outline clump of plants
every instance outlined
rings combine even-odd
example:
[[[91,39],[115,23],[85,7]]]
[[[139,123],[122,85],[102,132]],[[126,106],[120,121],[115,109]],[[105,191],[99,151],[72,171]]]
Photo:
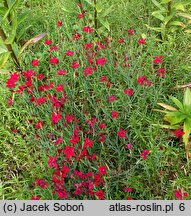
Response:
[[[20,58],[22,62],[20,70],[12,72],[6,82],[6,86],[10,91],[10,95],[7,99],[7,106],[12,113],[16,106],[25,111],[22,126],[25,133],[21,135],[31,142],[32,148],[40,153],[36,157],[36,165],[32,183],[29,189],[31,199],[135,199],[146,196],[147,192],[151,197],[158,196],[162,197],[163,184],[155,190],[154,183],[164,178],[161,168],[163,154],[157,149],[158,156],[154,156],[153,151],[148,144],[150,140],[142,130],[150,127],[150,121],[143,121],[148,118],[151,112],[151,100],[155,105],[158,95],[163,93],[161,85],[165,85],[165,78],[169,76],[165,60],[165,56],[156,49],[152,53],[149,47],[152,41],[144,34],[140,35],[129,25],[122,36],[112,35],[109,29],[98,18],[104,11],[97,1],[87,1],[83,4],[78,0],[76,7],[77,12],[74,23],[67,24],[63,16],[55,21],[55,29],[51,32],[41,35],[36,39],[44,37],[43,42],[28,52],[24,49]],[[188,197],[188,193],[178,189],[173,190],[176,198]],[[144,185],[148,185],[154,189],[145,191]],[[10,128],[13,133],[18,133],[20,129]],[[169,122],[173,118],[168,117]],[[149,175],[152,168],[152,176]],[[172,126],[177,126],[173,122]]]
[[[170,125],[161,125],[161,127],[166,128],[172,129],[176,129],[175,133],[177,137],[182,137],[185,146],[186,156],[188,160],[191,156],[190,149],[190,142],[189,142],[191,130],[191,92],[190,88],[187,87],[185,91],[184,96],[183,103],[182,103],[176,98],[171,96],[170,98],[174,103],[177,107],[177,108],[171,106],[163,103],[157,103],[161,106],[167,110],[157,110],[157,111],[165,113],[164,120],[170,123]],[[183,127],[183,131],[182,129]]]

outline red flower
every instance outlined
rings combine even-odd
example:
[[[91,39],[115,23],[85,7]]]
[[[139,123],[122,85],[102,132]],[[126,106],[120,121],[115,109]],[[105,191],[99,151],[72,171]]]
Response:
[[[29,79],[30,81],[31,77],[35,75],[35,72],[32,70],[25,70],[27,71],[23,72],[23,74],[28,81]]]
[[[49,157],[48,164],[51,169],[53,167],[57,169],[58,167],[58,165],[56,161],[57,160],[57,156],[54,157],[50,156]]]
[[[100,133],[99,135],[98,133],[99,138],[98,139],[99,142],[104,142],[106,139],[105,134]]]
[[[126,132],[128,131],[121,129],[117,132],[117,133],[119,137],[124,138],[126,138]]]
[[[99,65],[104,66],[105,62],[107,62],[107,61],[103,56],[102,58],[96,59],[96,64]]]
[[[66,177],[66,174],[71,171],[70,170],[68,167],[69,166],[64,165],[63,167],[62,165],[62,177]]]
[[[31,200],[40,200],[41,197],[39,196],[33,196],[32,195]]]
[[[103,123],[100,123],[99,126],[100,129],[102,129],[106,127],[107,125]]]
[[[60,113],[57,112],[53,112],[52,115],[51,120],[52,124],[54,124],[58,123],[58,121],[62,119],[62,115],[61,117]]]
[[[45,188],[49,186],[50,185],[46,182],[45,181],[44,179],[37,179],[35,183],[36,185],[42,187],[40,188]]]
[[[157,76],[159,76],[163,78],[164,78],[164,75],[166,71],[164,68],[159,68],[157,71]]]
[[[9,79],[7,80],[6,85],[7,88],[14,88],[15,86],[15,82],[17,82],[19,80],[20,74],[19,74],[15,72],[12,74],[11,74]]]
[[[138,40],[138,43],[141,44],[145,44],[146,38],[142,38]]]
[[[57,27],[63,26],[61,25],[63,24],[62,20],[59,20],[57,23]]]
[[[108,101],[111,102],[115,101],[117,99],[115,95],[110,96],[108,97]]]
[[[52,43],[52,40],[46,40],[44,43],[44,44],[49,45],[53,44]]]
[[[63,151],[63,152],[68,159],[70,159],[73,155],[74,157],[74,147],[66,146],[64,150]]]
[[[63,70],[61,69],[56,73],[59,75],[65,76],[67,72],[67,70]]]
[[[7,104],[10,106],[14,105],[13,104],[12,98],[8,98],[7,100]]]
[[[8,79],[8,81],[6,83],[6,87],[12,89],[10,88],[14,88],[16,85],[15,86],[15,81],[14,81],[10,79]]]
[[[72,37],[72,40],[77,40],[82,36],[78,33],[75,33]]]
[[[60,137],[55,141],[55,145],[61,144],[63,141],[62,137]]]
[[[78,61],[73,61],[72,64],[71,68],[72,67],[74,69],[78,68],[78,67],[81,65],[76,62]]]
[[[141,85],[149,86],[153,83],[149,81],[146,77],[147,76],[141,76],[143,77],[138,77],[137,82]]]
[[[77,3],[77,6],[80,8],[82,8],[82,4],[81,3]]]
[[[181,128],[176,129],[178,130],[174,130],[174,134],[177,138],[181,137],[185,134],[184,130],[183,132]]]
[[[55,44],[54,46],[50,47],[50,51],[58,50],[58,48]]]
[[[40,129],[44,126],[44,122],[39,120],[38,121],[35,126],[35,129]]]
[[[91,34],[94,30],[95,29],[90,27],[90,26],[86,26],[83,28],[83,32],[85,32]]]
[[[153,61],[154,64],[161,63],[162,63],[163,56],[156,56]]]
[[[64,91],[64,87],[63,86],[65,85],[61,84],[58,84],[56,88],[57,91],[59,92]]]
[[[128,29],[128,32],[131,37],[135,32],[136,31],[132,29]]]
[[[95,123],[97,120],[96,118],[91,118],[91,120],[86,120],[86,122],[88,122],[90,127],[93,127]]]
[[[70,50],[69,49],[66,53],[66,56],[68,56],[72,57],[74,54],[74,52]]]
[[[84,148],[91,147],[92,147],[93,141],[93,140],[88,139],[90,138],[85,138],[84,144]]]
[[[70,140],[70,143],[74,144],[75,146],[78,141],[79,143],[79,136],[73,135]]]
[[[106,76],[104,75],[100,78],[100,82],[108,82],[108,80]]]
[[[124,92],[126,94],[129,96],[132,96],[134,94],[134,90],[129,88],[130,89],[125,89]]]
[[[19,80],[20,74],[19,74],[15,72],[14,73],[10,75],[10,79],[14,81],[15,82],[17,82]]]
[[[144,85],[147,80],[146,76],[141,76],[143,77],[138,77],[137,81],[140,85]]]
[[[17,133],[18,131],[19,130],[13,129],[11,129],[13,133]]]
[[[100,190],[95,193],[95,194],[98,198],[99,199],[100,199],[104,200],[104,193],[100,188]]]
[[[46,98],[42,96],[42,97],[37,98],[39,99],[34,99],[34,101],[36,104],[37,105],[44,104],[45,103],[47,99]]]
[[[147,155],[151,152],[148,150],[143,150],[141,154],[139,155],[144,159],[142,160],[147,160]]]
[[[44,77],[44,75],[42,74],[38,74],[37,77],[38,80],[42,80]]]
[[[84,45],[84,49],[87,50],[88,49],[92,49],[93,43],[91,41],[88,45],[88,43]]]
[[[180,189],[176,189],[178,190],[173,190],[173,191],[175,198],[178,198],[179,200],[183,200],[185,196],[186,198],[188,195],[188,193],[186,192],[184,192]]]
[[[84,76],[92,75],[92,71],[96,69],[95,68],[91,68],[87,67],[84,69]]]
[[[31,61],[32,66],[38,66],[39,60],[37,59]]]
[[[123,189],[124,192],[128,192],[129,193],[133,192],[133,188],[129,187],[127,187]]]
[[[73,122],[75,118],[74,115],[72,115],[66,114],[65,119],[67,123],[69,123]]]
[[[85,15],[85,13],[80,13],[82,14],[78,14],[78,19],[80,19],[84,17]]]
[[[54,65],[58,64],[59,60],[57,59],[59,58],[53,57],[51,59],[50,57],[50,62],[53,66]]]
[[[118,112],[117,112],[113,110],[112,109],[111,116],[112,114],[112,118],[118,118]]]
[[[130,143],[126,145],[127,150],[128,149],[132,149],[132,145]]]
[[[106,173],[107,167],[106,166],[102,166],[98,168],[100,176],[101,175],[105,175]]]
[[[62,198],[67,198],[68,196],[67,192],[65,191],[57,191],[57,196],[58,194],[59,198],[64,199]]]
[[[126,38],[122,38],[118,40],[118,43],[123,43],[125,39]]]

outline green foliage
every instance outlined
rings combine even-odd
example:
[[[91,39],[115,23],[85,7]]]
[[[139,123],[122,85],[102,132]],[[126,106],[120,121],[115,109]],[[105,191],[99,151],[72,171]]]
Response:
[[[23,47],[20,47],[19,42],[20,38],[24,35],[27,30],[27,29],[31,27],[31,25],[26,26],[22,28],[20,28],[20,27],[26,19],[27,18],[29,14],[25,12],[26,13],[17,14],[17,10],[21,2],[20,0],[4,0],[3,3],[5,3],[0,5],[0,68],[3,68],[9,59],[11,58],[16,66],[19,68],[20,67],[20,63],[19,59],[22,53],[28,45],[29,45],[36,42],[36,38],[40,38],[37,36],[28,41]]]
[[[186,88],[184,95],[183,103],[182,103],[176,98],[171,96],[170,98],[174,103],[176,105],[178,109],[175,108],[171,106],[167,105],[163,103],[157,103],[164,108],[166,109],[164,110],[154,110],[156,111],[163,112],[165,113],[164,120],[170,123],[170,125],[161,125],[161,127],[166,128],[174,129],[179,128],[183,126],[184,135],[183,136],[183,141],[185,145],[185,147],[187,159],[191,157],[191,153],[189,152],[190,148],[189,138],[191,131],[191,92],[190,88]]]
[[[152,12],[152,16],[159,20],[159,26],[157,27],[152,27],[148,25],[145,25],[150,29],[160,33],[160,38],[161,36],[162,41],[165,41],[171,33],[173,33],[178,30],[183,29],[186,33],[190,33],[191,31],[190,27],[189,26],[191,22],[191,16],[190,12],[191,2],[189,1],[182,1],[163,0],[159,3],[158,1],[154,0],[152,0],[153,4],[158,8],[157,10]]]
[[[114,10],[114,5],[110,3],[110,6],[109,3],[107,1],[95,0],[86,0],[83,2],[82,2],[80,0],[78,2],[79,4],[83,3],[82,4],[82,8],[79,8],[79,11],[75,11],[75,13],[71,7],[71,9],[63,5],[62,7],[63,11],[70,14],[75,14],[77,17],[77,14],[82,13],[83,13],[83,7],[85,7],[87,9],[85,13],[85,17],[84,20],[88,22],[91,27],[94,27],[98,35],[102,35],[100,34],[106,35],[110,30],[110,24],[107,18]]]

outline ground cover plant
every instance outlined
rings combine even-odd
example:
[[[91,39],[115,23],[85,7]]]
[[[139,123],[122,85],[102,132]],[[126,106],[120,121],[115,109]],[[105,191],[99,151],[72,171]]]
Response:
[[[120,1],[112,0],[103,2],[86,0],[82,1],[52,1],[48,3],[42,0],[20,2],[16,11],[33,11],[35,16],[26,18],[22,26],[33,23],[19,42],[20,46],[27,45],[20,56],[19,69],[10,61],[8,65],[9,69],[3,68],[1,72],[0,102],[1,106],[0,155],[2,159],[0,163],[0,199],[127,199],[190,199],[190,159],[184,145],[189,146],[190,127],[186,129],[180,124],[174,128],[169,126],[164,129],[160,127],[163,123],[163,114],[154,111],[161,105],[165,108],[164,112],[170,115],[168,110],[173,111],[173,115],[177,114],[168,98],[174,98],[174,101],[182,101],[183,90],[175,87],[189,82],[190,76],[190,48],[189,43],[190,35],[181,28],[161,41],[158,33],[146,26],[157,26],[157,21],[152,16],[155,9],[156,3],[145,1]],[[30,39],[39,34],[35,43],[30,43]],[[135,8],[139,8],[141,15],[134,14]],[[187,110],[191,109],[189,101]]]

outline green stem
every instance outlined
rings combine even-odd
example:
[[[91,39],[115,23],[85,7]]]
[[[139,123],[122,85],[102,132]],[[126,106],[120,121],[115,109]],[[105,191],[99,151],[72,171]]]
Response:
[[[11,14],[9,13],[7,18],[10,26],[11,24],[12,26],[11,15]],[[8,1],[6,0],[4,0],[4,7],[8,9],[9,9]]]
[[[168,4],[168,7],[167,16],[170,16],[171,14],[171,0]]]
[[[96,7],[97,1],[95,0],[93,0],[94,6],[94,24],[95,32],[97,32],[98,25],[97,18],[97,11]],[[96,35],[97,37],[97,34]]]
[[[18,60],[16,55],[13,49],[11,44],[6,44],[5,42],[7,38],[7,37],[3,29],[0,27],[0,36],[2,39],[4,43],[4,44],[9,52],[10,52],[12,58],[15,64],[15,65],[20,67],[20,65],[19,60]]]

